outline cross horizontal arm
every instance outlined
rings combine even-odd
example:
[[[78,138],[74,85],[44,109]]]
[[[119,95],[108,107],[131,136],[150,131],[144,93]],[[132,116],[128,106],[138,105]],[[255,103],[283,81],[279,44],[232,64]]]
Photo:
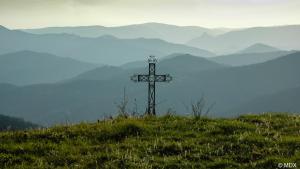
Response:
[[[172,77],[168,74],[164,75],[155,75],[155,82],[170,82],[172,79]]]
[[[131,80],[135,82],[149,82],[149,75],[133,75],[132,77],[131,75]]]

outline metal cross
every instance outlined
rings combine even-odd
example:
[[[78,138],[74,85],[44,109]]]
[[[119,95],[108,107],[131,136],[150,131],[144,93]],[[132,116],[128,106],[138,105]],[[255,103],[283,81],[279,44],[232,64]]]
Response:
[[[155,98],[155,83],[158,82],[169,82],[173,79],[172,78],[169,74],[161,75],[156,75],[156,65],[157,61],[155,57],[154,56],[150,56],[148,60],[149,66],[149,73],[147,74],[139,74],[141,75],[136,74],[132,76],[131,75],[131,80],[135,82],[148,82],[148,104],[147,113],[150,115],[156,115],[155,108],[155,103],[156,105]]]

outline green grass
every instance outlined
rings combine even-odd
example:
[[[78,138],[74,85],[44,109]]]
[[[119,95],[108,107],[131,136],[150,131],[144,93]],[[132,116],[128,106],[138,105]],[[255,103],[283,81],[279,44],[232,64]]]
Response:
[[[300,116],[284,114],[266,114],[262,115],[247,115],[234,119],[217,119],[171,116],[136,118],[118,118],[90,124],[86,123],[70,126],[58,126],[47,129],[0,132],[0,169],[11,168],[15,169],[22,168],[32,169],[37,168],[131,168],[222,168],[230,169],[239,168],[277,168],[278,162],[293,162],[300,166]]]

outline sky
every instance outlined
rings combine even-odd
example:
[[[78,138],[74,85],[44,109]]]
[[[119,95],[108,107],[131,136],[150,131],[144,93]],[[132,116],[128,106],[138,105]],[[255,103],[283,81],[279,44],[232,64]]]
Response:
[[[218,28],[222,27],[233,28],[239,28],[259,26],[291,25],[296,24],[300,24],[300,0],[0,0],[0,24],[12,29],[27,28],[35,28],[57,26],[79,26],[92,25],[117,26],[150,22],[157,22],[184,26],[191,25],[212,28]]]

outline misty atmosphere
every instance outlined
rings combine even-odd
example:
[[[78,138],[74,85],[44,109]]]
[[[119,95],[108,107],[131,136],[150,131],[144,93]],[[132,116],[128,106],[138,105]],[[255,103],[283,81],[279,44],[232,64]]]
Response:
[[[144,24],[119,27],[64,27],[23,30],[12,30],[2,26],[0,32],[1,39],[0,54],[0,110],[1,114],[19,117],[32,122],[46,126],[68,122],[93,121],[103,118],[116,115],[116,103],[121,101],[125,87],[128,100],[127,112],[132,111],[136,104],[138,108],[137,113],[143,114],[147,106],[147,84],[136,84],[130,81],[130,76],[137,73],[147,73],[148,65],[147,60],[149,55],[154,55],[158,59],[157,74],[171,74],[174,78],[169,84],[157,83],[157,106],[158,114],[163,114],[169,109],[176,110],[176,114],[187,115],[191,112],[186,107],[203,96],[209,104],[215,104],[209,115],[213,117],[232,117],[245,113],[280,112],[288,112],[295,113],[300,111],[299,96],[300,80],[299,76],[300,52],[296,51],[300,48],[300,26],[287,26],[252,28],[233,30],[214,36],[216,30],[205,28],[185,27],[155,23]],[[196,34],[184,43],[182,38],[186,33]],[[158,39],[156,32],[160,32],[162,39]],[[250,38],[253,34],[258,35]],[[139,32],[138,36],[133,34]]]
[[[300,23],[300,2],[293,0],[282,1],[230,0],[202,0],[172,1],[168,0],[147,2],[132,0],[117,1],[95,0],[38,1],[0,0],[0,168],[91,168],[296,168],[300,163]],[[17,153],[22,146],[23,156]],[[244,156],[238,153],[248,151]],[[137,149],[132,148],[137,143]]]

